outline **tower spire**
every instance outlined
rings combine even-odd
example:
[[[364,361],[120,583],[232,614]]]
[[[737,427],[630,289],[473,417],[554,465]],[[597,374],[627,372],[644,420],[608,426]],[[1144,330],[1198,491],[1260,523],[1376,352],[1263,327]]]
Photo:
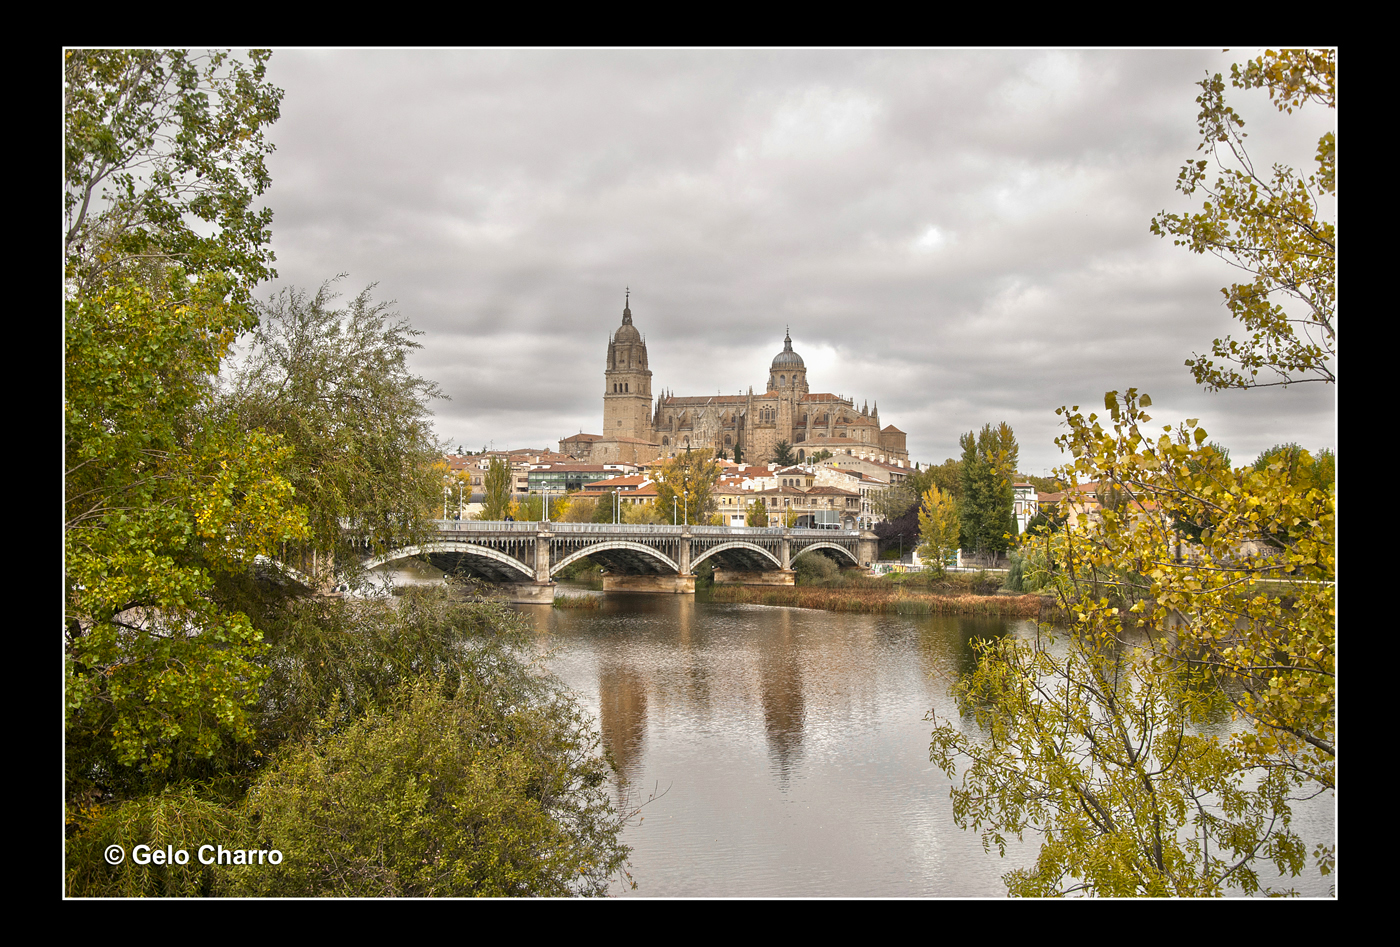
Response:
[[[632,319],[630,309],[630,287],[626,287],[626,291],[623,318],[623,325],[632,325]]]

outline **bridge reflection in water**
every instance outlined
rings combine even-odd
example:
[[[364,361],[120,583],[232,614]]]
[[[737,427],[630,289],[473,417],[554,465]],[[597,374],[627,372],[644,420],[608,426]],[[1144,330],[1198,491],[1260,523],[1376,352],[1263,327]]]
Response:
[[[696,565],[713,558],[716,583],[792,585],[792,561],[803,554],[823,554],[842,566],[868,569],[877,556],[877,537],[871,531],[766,527],[678,526],[529,522],[457,521],[437,521],[435,535],[419,545],[403,547],[364,562],[366,569],[404,558],[425,558],[443,572],[465,575],[500,586],[502,596],[516,603],[547,603],[553,601],[554,575],[585,555],[604,568],[604,590],[679,593],[694,593]]]

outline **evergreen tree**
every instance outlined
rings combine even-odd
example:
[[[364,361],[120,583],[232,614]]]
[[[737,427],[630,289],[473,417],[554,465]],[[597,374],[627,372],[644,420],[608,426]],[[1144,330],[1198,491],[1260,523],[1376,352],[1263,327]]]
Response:
[[[1009,425],[1003,422],[995,428],[986,423],[980,433],[969,432],[959,438],[964,452],[960,463],[961,497],[959,504],[963,548],[979,554],[1004,552],[1008,547],[1007,534],[1014,534],[1014,479],[1019,450],[1013,432]]]

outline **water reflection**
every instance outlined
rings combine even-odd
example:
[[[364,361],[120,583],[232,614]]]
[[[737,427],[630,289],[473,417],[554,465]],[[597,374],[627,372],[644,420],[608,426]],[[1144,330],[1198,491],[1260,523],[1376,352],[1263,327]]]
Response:
[[[1026,854],[1015,850],[1005,860],[983,853],[979,838],[952,825],[947,779],[928,761],[929,726],[923,719],[930,707],[955,715],[947,687],[971,662],[970,638],[1007,632],[1003,623],[951,618],[913,618],[715,604],[680,596],[607,595],[599,611],[522,608],[554,655],[550,665],[594,712],[623,777],[620,793],[671,789],[628,832],[639,895],[1001,896],[1000,874],[1022,862]]]

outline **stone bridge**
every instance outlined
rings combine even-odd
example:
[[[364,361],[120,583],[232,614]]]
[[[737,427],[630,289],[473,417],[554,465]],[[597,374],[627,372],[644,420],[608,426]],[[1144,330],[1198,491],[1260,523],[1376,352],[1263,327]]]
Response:
[[[437,521],[436,534],[420,545],[405,547],[364,562],[366,569],[404,558],[424,558],[446,573],[464,574],[499,585],[506,597],[518,602],[550,602],[553,597],[555,574],[585,555],[604,568],[604,590],[694,593],[694,567],[713,559],[716,583],[793,584],[792,561],[804,554],[823,554],[842,566],[868,569],[878,553],[875,533],[850,530],[529,522]]]

